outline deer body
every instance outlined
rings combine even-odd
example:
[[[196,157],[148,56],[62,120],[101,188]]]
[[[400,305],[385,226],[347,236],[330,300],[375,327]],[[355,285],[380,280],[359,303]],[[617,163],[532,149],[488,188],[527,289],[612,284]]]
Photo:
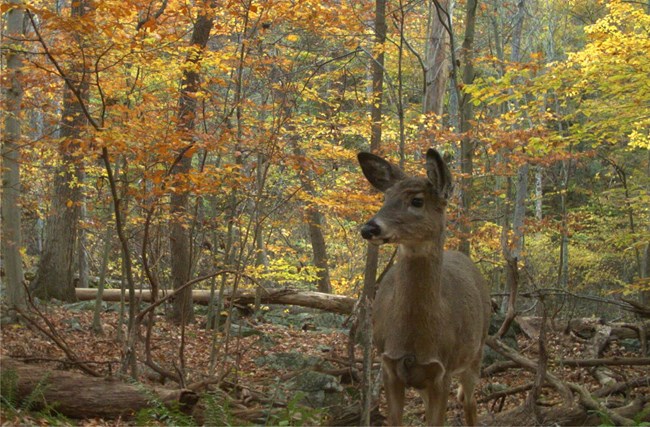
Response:
[[[360,153],[359,160],[365,175],[372,184],[385,193],[385,202],[380,210],[362,229],[363,237],[375,243],[397,243],[398,249],[396,261],[380,283],[373,307],[373,340],[382,360],[382,370],[388,405],[388,425],[401,425],[405,387],[415,387],[425,403],[427,425],[443,425],[452,375],[458,376],[461,385],[458,395],[463,403],[467,424],[476,425],[476,404],[472,393],[478,380],[483,346],[487,333],[490,310],[489,293],[480,272],[467,256],[459,252],[443,250],[445,223],[444,211],[451,187],[451,177],[449,171],[437,152],[431,149],[427,154],[427,178],[409,178],[396,166],[372,154]]]

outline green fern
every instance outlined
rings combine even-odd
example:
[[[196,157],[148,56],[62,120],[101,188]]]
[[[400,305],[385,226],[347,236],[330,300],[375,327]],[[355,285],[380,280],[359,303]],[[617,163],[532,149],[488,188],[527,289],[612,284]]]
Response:
[[[54,404],[47,403],[45,396],[45,392],[48,386],[47,382],[49,378],[47,374],[39,381],[29,395],[24,398],[21,403],[18,400],[18,376],[16,371],[12,369],[7,369],[0,379],[0,406],[8,415],[13,417],[28,416],[44,421],[49,425],[70,425],[70,420],[57,411]]]
[[[7,369],[0,378],[0,396],[1,402],[3,409],[15,408],[17,404],[17,372],[13,369]]]
[[[204,421],[205,425],[224,426],[229,427],[237,425],[236,421],[230,410],[230,403],[227,396],[223,397],[216,394],[209,393],[202,396],[202,400],[205,407],[204,415],[205,419]]]
[[[161,401],[159,397],[141,384],[134,381],[131,383],[150,398],[148,400],[150,407],[142,409],[137,413],[135,418],[137,425],[148,425],[155,424],[171,426],[195,426],[196,424],[191,416],[184,414],[181,410],[178,401],[171,405],[166,405]]]
[[[317,409],[306,406],[300,403],[304,399],[304,394],[298,391],[287,403],[285,410],[272,415],[269,420],[271,425],[286,426],[307,426],[318,425],[323,413],[322,409]]]
[[[650,422],[646,421],[643,420],[646,419],[650,413],[650,405],[643,410],[637,414],[634,416],[635,426],[648,427],[650,426]]]
[[[152,407],[143,409],[138,412],[135,418],[137,425],[150,425],[155,424],[171,426],[195,426],[196,424],[193,419],[193,418],[181,412],[179,408],[175,407],[169,407],[163,404],[159,404]]]

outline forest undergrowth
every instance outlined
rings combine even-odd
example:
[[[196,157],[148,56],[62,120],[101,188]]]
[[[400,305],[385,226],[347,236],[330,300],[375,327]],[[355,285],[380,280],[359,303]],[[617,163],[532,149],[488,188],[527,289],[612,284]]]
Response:
[[[354,374],[362,369],[362,351],[357,347],[354,362],[350,363],[348,334],[342,330],[319,330],[307,322],[303,328],[269,323],[263,319],[256,321],[250,317],[242,319],[250,332],[245,337],[231,336],[226,354],[219,352],[215,371],[223,380],[219,387],[228,394],[229,425],[261,424],[260,419],[278,394],[276,388],[295,376],[296,372],[289,369],[275,369],[257,362],[261,358],[280,353],[297,352],[305,356],[313,356],[328,362],[330,373],[336,374],[347,391],[359,387]],[[107,377],[118,376],[123,346],[117,338],[118,313],[110,311],[102,313],[104,334],[98,335],[92,331],[92,312],[88,310],[74,310],[61,306],[50,306],[44,314],[78,360],[86,363]],[[161,365],[178,368],[179,350],[182,340],[186,384],[198,384],[215,375],[209,372],[214,331],[205,329],[205,316],[198,316],[196,323],[186,326],[184,331],[159,316],[153,329],[152,350],[154,359]],[[28,324],[14,324],[2,328],[2,354],[43,368],[74,369],[67,361],[66,354],[51,339]],[[490,415],[524,405],[534,374],[515,366],[481,378],[476,394],[479,404],[478,411],[480,419],[489,419]],[[569,359],[589,359],[592,351],[588,340],[582,340],[574,335],[547,331],[546,342],[550,371],[562,380],[578,384],[593,392],[600,387],[587,367],[559,366],[558,361]],[[29,411],[8,411],[3,407],[1,425],[50,425],[52,417]],[[410,425],[421,425],[424,417],[423,406],[415,391],[408,391],[404,422]],[[73,420],[57,417],[58,423],[88,426],[99,425],[121,426],[138,424],[137,419],[95,419]],[[647,366],[611,366],[612,373],[624,381],[649,375]],[[521,354],[531,360],[538,360],[539,342],[519,332],[517,342]],[[602,354],[602,358],[639,357],[638,351],[613,340]],[[148,387],[178,387],[173,384],[161,384],[161,378],[149,369],[140,369],[139,383]],[[447,418],[450,425],[462,425],[462,409],[455,397],[450,396]],[[563,403],[553,388],[544,387],[537,403],[549,407]],[[301,426],[316,422],[328,424],[327,412],[313,412],[310,419],[302,421]],[[632,394],[650,396],[650,386],[633,389]],[[521,387],[520,392],[497,398],[499,392]],[[382,392],[379,408],[382,414],[386,414],[385,399]],[[169,420],[159,420],[159,425],[174,424]],[[218,387],[211,383],[204,391]]]

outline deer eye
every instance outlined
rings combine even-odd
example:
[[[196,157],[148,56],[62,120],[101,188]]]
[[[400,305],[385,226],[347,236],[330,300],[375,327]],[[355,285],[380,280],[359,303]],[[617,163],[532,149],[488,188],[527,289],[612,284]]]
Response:
[[[419,208],[424,206],[424,202],[423,198],[417,197],[416,197],[411,200],[411,204],[414,208],[415,207]]]

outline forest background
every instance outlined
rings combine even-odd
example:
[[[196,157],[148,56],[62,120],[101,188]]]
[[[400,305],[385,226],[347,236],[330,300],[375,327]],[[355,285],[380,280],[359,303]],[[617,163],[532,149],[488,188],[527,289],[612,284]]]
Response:
[[[76,288],[105,287],[178,291],[168,313],[180,325],[194,319],[190,289],[258,289],[280,286],[353,296],[362,292],[366,248],[357,230],[382,203],[365,182],[355,160],[358,151],[372,151],[387,156],[411,173],[421,173],[425,150],[433,145],[448,157],[457,184],[448,213],[447,246],[469,253],[486,276],[500,310],[535,311],[540,294],[559,301],[557,313],[614,318],[627,315],[621,308],[650,306],[650,13],[650,3],[615,0],[378,1],[374,3],[355,1],[71,1],[3,2],[2,281],[10,306],[25,307],[25,280],[31,295],[74,302]],[[513,291],[532,296],[514,306]],[[391,251],[381,251],[381,261],[388,261]]]

